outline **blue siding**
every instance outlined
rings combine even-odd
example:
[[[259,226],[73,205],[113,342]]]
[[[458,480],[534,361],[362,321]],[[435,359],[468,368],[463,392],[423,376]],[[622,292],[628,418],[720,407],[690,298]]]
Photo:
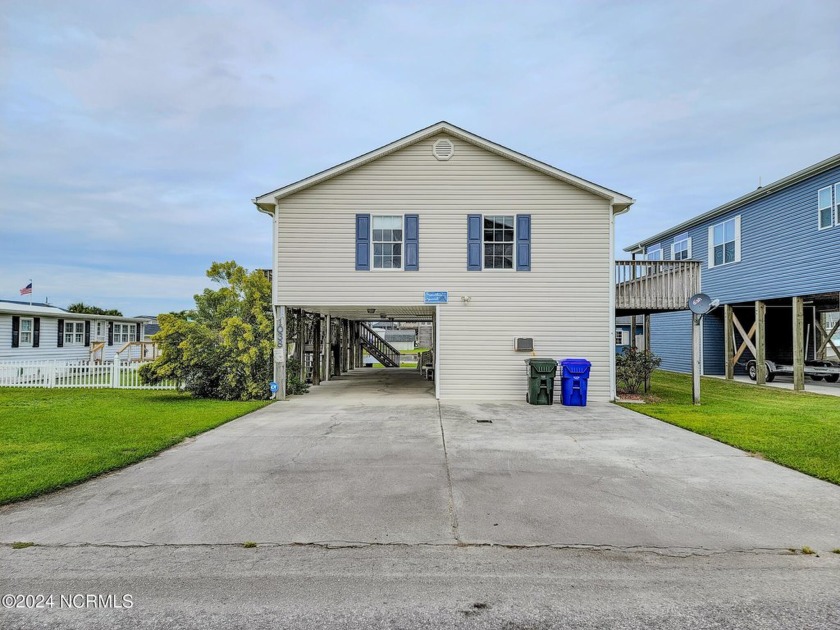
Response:
[[[840,226],[822,230],[817,230],[817,190],[840,182],[840,166],[747,204],[688,230],[692,248],[692,259],[702,261],[702,291],[724,303],[736,303],[828,292],[840,291],[840,277],[836,271],[840,266]],[[708,264],[708,226],[741,215],[741,262],[710,268]],[[665,259],[670,259],[673,234],[660,240]]]
[[[651,315],[651,350],[662,359],[661,369],[678,372],[691,373],[691,349],[692,343],[691,314],[687,311]]]
[[[702,261],[702,291],[726,304],[735,304],[805,295],[840,291],[840,225],[818,231],[817,190],[840,182],[840,167],[835,167],[760,199],[753,201],[689,229],[692,259]],[[689,313],[679,312],[652,316],[652,350],[663,358],[662,369],[690,373],[691,340]],[[708,262],[708,227],[737,216],[741,217],[741,258],[739,262],[711,268]],[[707,316],[704,323],[704,373],[708,375],[724,374],[722,309]],[[768,311],[768,331],[784,331],[785,340],[791,323],[778,320],[783,314]],[[774,335],[768,334],[768,357],[783,358],[790,353],[789,348],[774,347]],[[664,259],[671,259],[671,247],[677,234],[676,230],[656,243],[662,247]],[[748,328],[753,318],[741,309],[737,309],[743,324]],[[740,359],[742,363],[752,357],[748,350]],[[808,353],[814,355],[809,343]]]
[[[724,375],[724,333],[723,310],[719,309],[705,316],[703,323],[703,374],[708,376],[711,375]]]

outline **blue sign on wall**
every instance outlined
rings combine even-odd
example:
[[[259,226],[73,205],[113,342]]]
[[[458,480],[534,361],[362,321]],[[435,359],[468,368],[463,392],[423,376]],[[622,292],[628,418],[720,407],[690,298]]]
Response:
[[[430,291],[424,292],[424,303],[429,304],[444,304],[448,303],[448,291]]]
[[[273,381],[269,383],[269,386],[270,390],[273,394],[277,392],[279,388],[278,384]]]

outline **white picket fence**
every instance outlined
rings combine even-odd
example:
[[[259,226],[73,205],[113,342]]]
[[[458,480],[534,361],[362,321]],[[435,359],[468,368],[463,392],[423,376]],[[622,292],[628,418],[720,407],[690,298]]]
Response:
[[[177,389],[179,384],[173,380],[154,385],[142,384],[138,371],[140,364],[121,362],[117,357],[113,362],[99,363],[80,361],[48,360],[29,360],[0,363],[0,387],[65,388],[165,389]]]

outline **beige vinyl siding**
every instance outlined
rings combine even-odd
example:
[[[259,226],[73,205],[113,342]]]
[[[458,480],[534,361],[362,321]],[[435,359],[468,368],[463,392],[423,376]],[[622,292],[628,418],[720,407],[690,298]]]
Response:
[[[440,307],[440,398],[524,399],[524,360],[530,354],[513,352],[513,336],[534,337],[537,356],[589,358],[594,364],[590,393],[594,400],[609,400],[609,370],[614,334],[610,324],[611,261],[610,242],[610,206],[607,200],[455,138],[455,154],[448,162],[434,159],[431,148],[438,135],[281,200],[278,215],[276,291],[279,305],[422,305],[424,291],[449,290],[449,304]],[[419,213],[419,272],[355,271],[355,213]],[[467,272],[467,214],[531,214],[531,271],[490,270]],[[460,296],[470,296],[469,305],[462,304]]]

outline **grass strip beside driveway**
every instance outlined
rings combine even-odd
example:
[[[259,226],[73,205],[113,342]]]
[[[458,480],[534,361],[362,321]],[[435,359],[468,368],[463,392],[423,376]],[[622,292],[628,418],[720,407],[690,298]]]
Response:
[[[223,401],[199,399],[172,390],[46,389],[0,388],[0,504],[28,498],[80,482],[100,474],[129,465],[176,444],[185,438],[199,434],[266,405],[268,401]]]
[[[832,396],[795,392],[709,378],[702,378],[700,407],[692,405],[691,376],[661,371],[654,374],[648,404],[621,404],[627,408],[709,437],[749,452],[759,454],[769,460],[825,480],[840,484],[840,399]]]

